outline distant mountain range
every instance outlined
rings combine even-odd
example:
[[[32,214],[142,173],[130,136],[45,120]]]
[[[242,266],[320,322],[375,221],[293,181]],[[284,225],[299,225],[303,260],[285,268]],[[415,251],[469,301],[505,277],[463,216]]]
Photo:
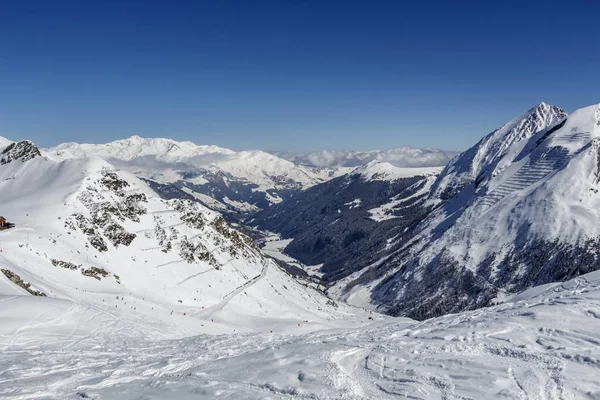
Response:
[[[129,185],[158,193],[170,210],[175,207],[183,224],[191,214],[222,213],[241,230],[258,235],[274,233],[287,240],[285,253],[319,271],[331,297],[366,308],[419,319],[491,305],[535,285],[572,278],[600,268],[600,171],[600,110],[596,104],[571,113],[542,102],[482,138],[475,146],[457,155],[439,150],[402,148],[380,152],[322,152],[280,156],[261,151],[238,151],[164,139],[131,138],[101,145],[69,143],[40,151],[29,141],[14,143],[1,138],[0,166],[4,165],[4,192],[35,196],[41,190],[50,190],[45,182],[65,182],[59,198],[69,205],[71,183],[80,168],[82,187],[102,179],[103,170],[121,176]],[[98,218],[93,225],[63,217],[91,236],[88,245],[129,242],[130,222],[118,223],[133,218],[140,205],[129,198],[87,200],[104,191],[99,182],[94,189],[78,189],[72,193],[89,193],[78,201],[97,212],[96,204],[106,204],[105,216],[118,211],[107,229]],[[48,169],[57,175],[49,177],[41,172],[32,173],[32,168]],[[20,216],[19,203],[15,197],[10,209]],[[182,199],[187,205],[185,210],[176,207]]]
[[[228,224],[219,212],[210,210],[197,202],[183,199],[162,199],[145,182],[97,157],[69,157],[54,159],[44,155],[31,141],[12,142],[5,140],[0,148],[0,214],[15,226],[0,232],[0,298],[10,304],[12,318],[3,318],[2,331],[10,330],[14,321],[23,318],[19,331],[12,336],[15,341],[28,337],[24,332],[40,335],[45,345],[73,345],[82,337],[101,336],[110,340],[115,337],[151,337],[155,339],[213,333],[247,332],[260,329],[266,317],[288,319],[288,325],[295,327],[304,320],[328,324],[332,317],[347,315],[348,307],[336,304],[315,288],[319,285],[305,275],[290,273],[262,252],[251,239]],[[38,324],[28,324],[37,315],[44,329],[40,330]]]
[[[423,148],[415,148],[408,146],[403,146],[386,150],[356,151],[326,150],[307,152],[271,152],[284,159],[294,162],[295,164],[320,168],[358,167],[364,165],[373,161],[386,162],[398,167],[410,168],[411,167],[436,167],[445,165],[459,152],[451,151],[446,151],[429,147]]]
[[[245,151],[235,151],[215,146],[200,146],[190,142],[179,142],[169,139],[149,139],[136,136],[106,144],[89,144],[65,143],[53,148],[43,150],[45,154],[54,159],[63,159],[87,157],[99,157],[146,180],[167,198],[193,198],[211,208],[232,216],[248,215],[278,203],[303,190],[350,172],[355,166],[366,164],[377,158],[392,159],[394,164],[413,164],[443,166],[448,160],[449,153],[433,149],[413,149],[404,147],[395,150],[345,153],[347,157],[346,166],[334,165],[328,167],[303,165],[259,150]]]

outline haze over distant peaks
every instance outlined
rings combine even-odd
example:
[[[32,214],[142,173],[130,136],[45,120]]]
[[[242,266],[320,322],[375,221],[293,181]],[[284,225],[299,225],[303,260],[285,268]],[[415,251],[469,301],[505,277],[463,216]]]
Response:
[[[376,161],[387,162],[398,167],[436,167],[445,165],[459,152],[453,151],[447,151],[429,147],[421,148],[414,148],[410,146],[401,146],[396,148],[384,150],[356,151],[332,150],[324,150],[308,152],[272,152],[280,157],[292,161],[297,164],[322,168],[354,167],[363,165],[372,161]]]

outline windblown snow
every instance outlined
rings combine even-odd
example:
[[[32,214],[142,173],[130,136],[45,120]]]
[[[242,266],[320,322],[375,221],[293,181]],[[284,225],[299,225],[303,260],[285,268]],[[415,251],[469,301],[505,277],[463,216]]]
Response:
[[[152,333],[126,339],[122,335],[109,339],[102,329],[89,333],[81,328],[101,317],[96,310],[87,309],[87,315],[76,321],[77,308],[63,304],[59,300],[20,296],[21,309],[29,318],[21,318],[23,331],[2,335],[4,349],[0,354],[0,396],[9,399],[35,398],[150,399],[301,399],[473,399],[496,398],[525,399],[579,399],[600,397],[600,382],[596,379],[600,355],[598,333],[600,329],[600,274],[593,273],[568,282],[532,291],[499,306],[418,322],[405,319],[375,321],[371,327],[338,329],[295,335],[272,333],[249,334],[243,333],[215,336],[204,335],[175,340],[157,340]],[[4,306],[0,314],[3,321],[12,314]],[[27,343],[17,344],[25,335]]]

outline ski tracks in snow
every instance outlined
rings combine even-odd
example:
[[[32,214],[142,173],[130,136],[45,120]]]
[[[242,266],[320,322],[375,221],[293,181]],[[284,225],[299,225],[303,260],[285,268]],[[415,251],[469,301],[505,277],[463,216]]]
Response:
[[[215,336],[206,335],[184,339],[159,341],[152,338],[112,341],[82,348],[75,329],[63,349],[45,351],[11,348],[0,353],[0,397],[4,399],[45,398],[75,399],[77,392],[94,399],[126,398],[231,399],[298,399],[331,400],[401,399],[472,400],[492,398],[543,400],[565,400],[600,397],[600,383],[597,378],[600,367],[600,320],[587,311],[600,309],[600,273],[597,282],[581,281],[557,285],[541,293],[515,303],[418,322],[387,322],[367,328],[349,328],[295,335],[243,334]],[[265,266],[262,273],[228,295],[220,302],[198,316],[206,318],[225,307],[232,298],[258,281],[267,271]]]
[[[191,315],[205,319],[210,318],[214,313],[223,309],[230,301],[234,297],[248,288],[252,286],[265,277],[267,273],[269,266],[270,261],[266,260],[268,261],[264,261],[263,266],[261,273],[257,276],[251,279],[242,285],[223,297],[223,299],[218,303],[204,310],[198,311]]]

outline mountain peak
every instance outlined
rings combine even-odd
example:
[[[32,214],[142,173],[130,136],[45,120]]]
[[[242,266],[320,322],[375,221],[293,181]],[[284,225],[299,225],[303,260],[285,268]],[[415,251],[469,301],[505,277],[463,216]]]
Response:
[[[508,157],[505,161],[509,163],[513,160],[507,152],[514,144],[529,138],[535,134],[560,122],[568,115],[566,111],[558,107],[541,102],[524,113],[514,118],[484,137],[474,146],[459,155],[448,164],[434,185],[433,189],[439,199],[443,200],[454,196],[467,186],[474,182],[477,178],[481,178],[490,173],[501,163],[503,158]]]
[[[7,164],[14,161],[19,160],[24,162],[32,159],[36,157],[41,156],[39,149],[29,140],[22,140],[22,141],[11,143],[0,152],[0,165]]]
[[[542,110],[554,107],[556,107],[557,106],[550,105],[542,101],[533,107],[528,111],[530,111],[538,109],[542,109]]]

